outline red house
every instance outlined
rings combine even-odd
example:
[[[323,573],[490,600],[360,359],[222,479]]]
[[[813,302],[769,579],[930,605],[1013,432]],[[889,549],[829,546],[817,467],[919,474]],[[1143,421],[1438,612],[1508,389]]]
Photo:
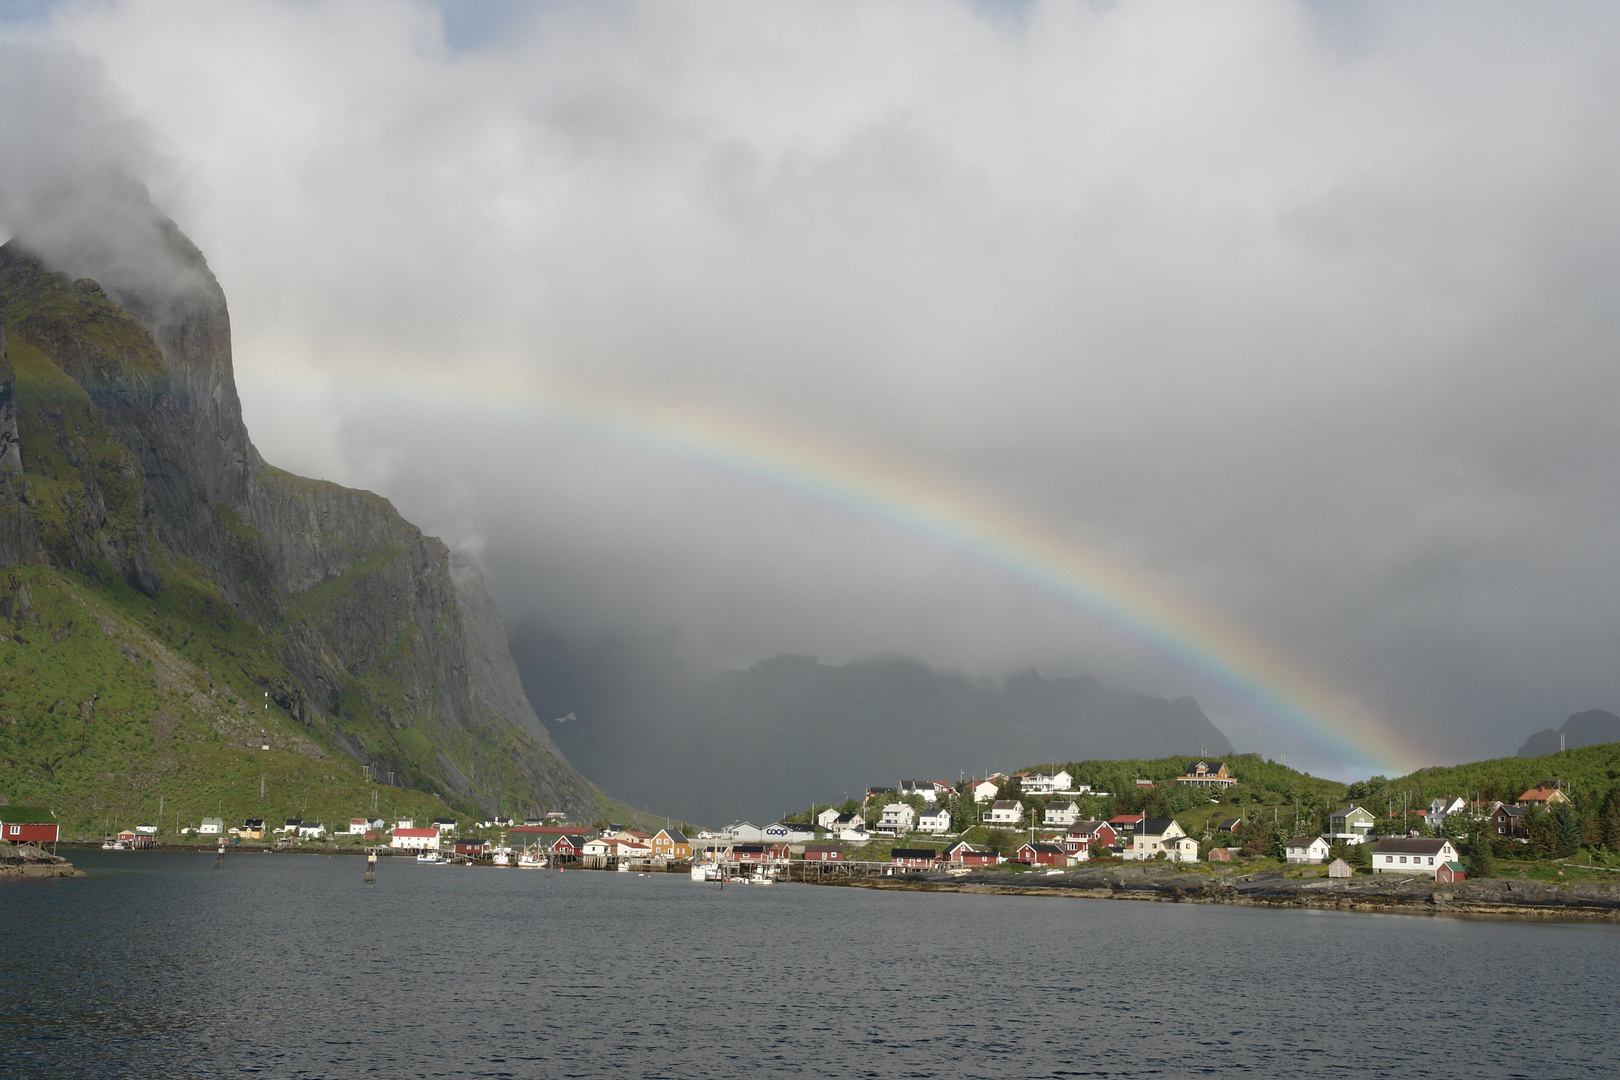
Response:
[[[962,866],[998,865],[1002,860],[996,852],[977,849],[965,841],[956,841],[947,847],[940,855],[941,861]]]
[[[1116,840],[1116,834],[1114,829],[1109,823],[1100,821],[1080,821],[1071,826],[1068,834],[1060,841],[1066,852],[1072,856],[1088,850],[1094,846],[1112,847]]]
[[[575,834],[566,834],[557,837],[548,850],[560,858],[573,858],[579,856],[585,844],[584,836]]]
[[[819,843],[806,845],[803,858],[807,861],[842,861],[844,857],[842,846],[837,844]]]
[[[791,856],[788,844],[739,844],[732,847],[731,858],[738,863],[762,863],[774,861],[785,861]]]
[[[891,861],[895,866],[911,869],[930,869],[936,865],[940,853],[933,849],[927,848],[893,848],[891,852]]]
[[[490,843],[487,839],[461,838],[456,840],[453,848],[455,855],[482,856],[489,853]]]
[[[1046,843],[1026,843],[1018,850],[1015,861],[1028,863],[1032,865],[1047,865],[1065,867],[1069,865],[1068,854],[1058,845]]]
[[[54,843],[58,841],[59,826],[54,824],[0,822],[0,838],[11,843]]]

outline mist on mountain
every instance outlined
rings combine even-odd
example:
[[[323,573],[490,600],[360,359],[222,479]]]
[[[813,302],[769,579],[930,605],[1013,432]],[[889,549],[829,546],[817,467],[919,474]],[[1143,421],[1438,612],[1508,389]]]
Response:
[[[559,717],[547,725],[554,741],[582,773],[614,794],[633,792],[643,802],[695,821],[721,824],[735,817],[772,818],[819,801],[837,801],[913,777],[946,780],[1051,761],[1233,753],[1229,741],[1191,698],[1167,699],[1112,690],[1091,677],[1048,678],[1031,669],[1002,680],[976,679],[896,656],[829,666],[810,656],[784,654],[736,671],[695,671],[658,639],[573,640],[529,625],[514,632],[511,646],[530,699],[541,716]]]

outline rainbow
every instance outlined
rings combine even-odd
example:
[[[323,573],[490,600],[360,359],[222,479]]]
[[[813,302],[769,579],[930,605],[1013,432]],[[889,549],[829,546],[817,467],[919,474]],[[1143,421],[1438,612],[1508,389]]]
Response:
[[[484,389],[469,371],[396,370],[385,387],[369,381],[356,398],[398,397],[485,414],[494,410],[596,439],[610,439],[633,448],[756,482],[893,528],[1061,600],[1137,639],[1190,674],[1205,679],[1347,769],[1401,775],[1417,764],[1419,754],[1380,722],[1241,631],[1036,522],[970,494],[926,472],[860,448],[694,404],[651,399],[576,383],[534,383],[511,373],[498,376],[499,390]]]

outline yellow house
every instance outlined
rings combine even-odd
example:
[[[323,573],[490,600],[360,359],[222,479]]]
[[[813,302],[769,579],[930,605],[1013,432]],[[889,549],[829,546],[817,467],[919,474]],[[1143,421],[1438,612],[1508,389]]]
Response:
[[[1543,781],[1540,785],[1525,792],[1518,798],[1518,805],[1522,807],[1529,806],[1540,806],[1551,809],[1557,803],[1570,803],[1568,797],[1557,787],[1552,785],[1552,781]]]
[[[1185,774],[1176,778],[1178,784],[1208,788],[1212,787],[1225,789],[1239,782],[1232,776],[1224,762],[1195,761],[1190,763]]]
[[[675,861],[691,859],[692,850],[689,842],[681,831],[666,828],[661,830],[652,838],[651,843],[654,858]]]

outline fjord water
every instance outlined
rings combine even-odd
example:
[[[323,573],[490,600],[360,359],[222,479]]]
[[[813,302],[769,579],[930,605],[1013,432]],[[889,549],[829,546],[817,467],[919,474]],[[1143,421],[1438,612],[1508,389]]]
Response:
[[[368,887],[360,858],[231,854],[217,872],[213,854],[72,852],[88,879],[0,882],[0,911],[7,937],[0,962],[0,1074],[21,1076],[510,1077],[755,1077],[763,1074],[933,1077],[1174,1077],[1253,1072],[1276,1076],[1528,1077],[1614,1075],[1620,1043],[1612,1009],[1620,930],[1609,926],[1499,922],[1065,899],[887,892],[791,885],[717,888],[674,875],[472,869],[385,859]]]

